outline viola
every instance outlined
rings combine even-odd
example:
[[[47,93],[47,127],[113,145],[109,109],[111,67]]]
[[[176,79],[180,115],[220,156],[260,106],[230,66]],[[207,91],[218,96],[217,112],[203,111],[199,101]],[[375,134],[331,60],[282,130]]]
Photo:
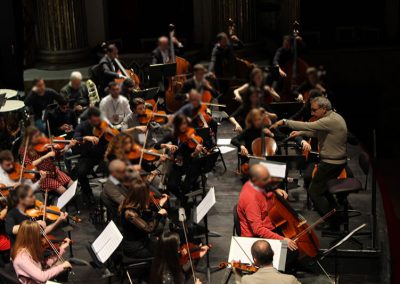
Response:
[[[93,135],[99,138],[101,138],[103,137],[109,142],[116,136],[120,134],[120,132],[116,129],[112,127],[111,127],[109,123],[105,121],[102,121],[99,126],[93,128]]]
[[[49,137],[43,136],[42,136],[37,144],[33,146],[33,148],[36,152],[40,153],[44,153],[52,149],[56,151],[61,151],[65,148],[66,144],[68,144],[73,140],[66,140],[65,137],[59,136],[60,137],[55,137],[52,139],[47,138]]]
[[[135,144],[127,155],[129,160],[135,160],[140,158],[143,152],[143,159],[150,162],[154,161],[162,156],[156,149],[142,149],[144,148],[137,144]]]
[[[188,128],[185,133],[181,134],[180,133],[179,140],[182,142],[180,143],[185,143],[187,144],[189,148],[193,149],[197,147],[197,145],[201,145],[203,142],[203,138],[197,135],[196,136],[196,132],[194,128]]]
[[[180,251],[180,255],[179,262],[181,266],[182,266],[188,263],[189,261],[189,252],[190,254],[190,258],[193,260],[197,260],[201,258],[201,251],[204,249],[200,246],[189,242],[181,245],[179,251]],[[209,248],[212,246],[208,246]]]
[[[158,123],[166,123],[168,118],[168,116],[165,111],[153,111],[149,109],[146,109],[145,114],[141,115],[138,116],[139,122],[142,124],[146,124],[150,122],[148,121],[154,121]]]
[[[35,204],[34,207],[26,210],[25,213],[32,218],[37,218],[41,217],[45,214],[45,218],[50,220],[52,221],[56,221],[61,214],[61,209],[58,207],[53,205],[44,207],[43,203],[39,200],[35,200]],[[68,218],[69,218],[76,223],[78,223],[82,221],[79,217],[73,216],[68,216]]]
[[[23,171],[22,178],[25,179],[29,179],[31,180],[35,178],[36,174],[40,174],[40,172],[32,165],[25,165]],[[15,163],[13,172],[9,173],[9,178],[12,180],[16,181],[20,179],[22,169],[22,165]],[[50,172],[46,172],[47,174],[51,174]]]
[[[249,273],[254,273],[258,271],[258,267],[254,266],[256,265],[242,263],[239,261],[234,261],[230,262],[222,262],[219,264],[219,268],[222,269],[228,267],[234,268],[241,271]]]

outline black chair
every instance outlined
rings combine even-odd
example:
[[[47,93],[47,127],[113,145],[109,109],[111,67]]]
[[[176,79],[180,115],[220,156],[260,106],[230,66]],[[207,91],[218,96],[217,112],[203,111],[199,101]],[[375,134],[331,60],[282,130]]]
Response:
[[[121,277],[121,284],[123,284],[127,278],[130,284],[137,283],[141,283],[141,280],[148,280],[146,279],[142,279],[148,276],[150,271],[153,258],[148,258],[138,259],[129,257],[123,254],[121,262],[121,269],[120,273]]]
[[[12,263],[8,263],[3,267],[0,268],[0,284],[18,284],[20,283],[18,279],[15,271],[13,267]]]
[[[118,210],[118,204],[114,202],[106,197],[103,191],[100,194],[100,206],[104,224],[107,223],[112,220],[118,223],[119,220],[118,215],[119,217]],[[103,211],[103,206],[106,208],[106,212]],[[105,221],[104,214],[105,212],[106,214],[106,219]]]
[[[350,218],[356,217],[361,215],[361,211],[354,210],[349,208],[348,196],[359,192],[367,190],[368,180],[369,175],[370,161],[368,154],[363,151],[359,156],[359,165],[361,169],[366,176],[364,186],[358,179],[351,177],[343,179],[335,179],[328,181],[327,185],[329,193],[336,195],[338,199],[342,200],[342,205],[343,209],[336,212],[342,214],[343,220],[343,230],[339,232],[333,232],[325,233],[322,235],[331,236],[339,236],[338,240],[346,235],[350,232],[349,226],[349,222]],[[353,238],[351,239],[356,243],[361,244],[357,239]],[[362,235],[366,235],[371,234],[363,232]]]
[[[236,236],[241,236],[241,232],[240,223],[237,211],[237,204],[235,204],[233,208],[233,219],[234,223],[233,230],[233,235]]]

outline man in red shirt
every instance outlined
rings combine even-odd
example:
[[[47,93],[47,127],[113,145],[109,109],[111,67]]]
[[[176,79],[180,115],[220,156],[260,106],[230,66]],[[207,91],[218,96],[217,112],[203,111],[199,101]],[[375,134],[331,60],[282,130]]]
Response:
[[[268,215],[269,210],[273,205],[272,200],[273,192],[266,192],[265,189],[271,181],[271,177],[267,168],[260,164],[256,164],[251,167],[249,172],[250,178],[243,186],[239,198],[237,207],[237,211],[240,223],[241,235],[243,237],[255,237],[271,239],[286,240],[288,243],[288,248],[291,250],[296,250],[298,245],[292,240],[284,237],[274,232],[275,227],[272,223]],[[288,194],[282,189],[276,189],[275,192],[281,195],[286,199]]]

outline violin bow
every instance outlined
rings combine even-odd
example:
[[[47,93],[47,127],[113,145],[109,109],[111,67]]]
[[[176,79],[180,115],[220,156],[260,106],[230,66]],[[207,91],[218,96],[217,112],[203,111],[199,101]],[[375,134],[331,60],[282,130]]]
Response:
[[[46,217],[47,202],[48,200],[48,189],[45,190],[44,203],[44,210],[43,208],[44,212],[43,216],[43,220],[45,223]]]
[[[24,170],[26,157],[27,153],[27,151],[29,144],[29,139],[26,139],[24,151],[24,154],[22,163],[21,167],[21,171],[19,179],[19,183],[23,182],[22,181],[23,174]]]
[[[53,142],[53,138],[51,134],[50,123],[49,125],[49,120],[46,121],[47,125],[48,133],[50,141],[50,146],[52,151],[54,151]]]
[[[325,222],[326,218],[327,219],[335,213],[336,213],[336,209],[332,209],[332,210],[323,216],[321,217],[311,225],[307,226],[309,227],[307,228],[302,231],[296,236],[293,239],[293,241],[297,242],[302,236],[309,232],[313,229],[318,225],[321,223]]]
[[[233,239],[234,239],[236,243],[248,259],[250,264],[253,265],[254,265],[254,264],[250,257],[243,248],[237,240],[236,237],[233,237]]]
[[[193,279],[193,283],[196,284],[196,277],[194,268],[190,250],[189,248],[189,244],[187,234],[185,220],[186,222],[186,215],[184,209],[185,208],[180,208],[179,211],[179,218],[181,222],[182,223],[185,240],[187,247],[189,260],[191,268]]]

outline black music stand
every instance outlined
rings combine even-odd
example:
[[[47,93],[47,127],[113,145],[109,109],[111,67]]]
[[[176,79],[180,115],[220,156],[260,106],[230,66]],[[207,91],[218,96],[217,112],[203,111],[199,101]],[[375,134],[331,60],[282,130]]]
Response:
[[[154,64],[149,66],[149,78],[150,86],[158,87],[160,82],[164,82],[165,77],[171,77],[176,75],[176,63],[168,63],[166,64]]]
[[[132,94],[134,94],[134,98],[138,97],[139,98],[143,98],[141,99],[148,100],[155,99],[158,93],[160,88],[158,87],[151,87],[153,88],[149,88],[142,90],[136,91]]]

